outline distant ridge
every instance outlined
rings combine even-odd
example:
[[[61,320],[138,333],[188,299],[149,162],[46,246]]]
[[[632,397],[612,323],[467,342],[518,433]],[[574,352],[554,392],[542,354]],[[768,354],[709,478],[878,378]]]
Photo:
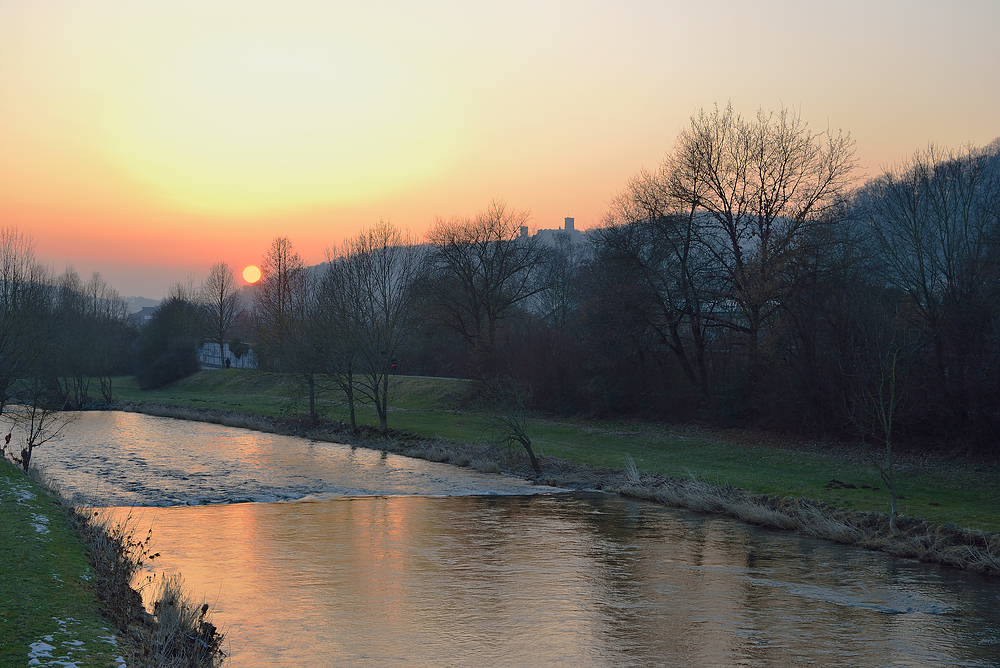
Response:
[[[128,304],[130,313],[136,313],[147,307],[155,307],[159,305],[161,300],[148,298],[139,296],[132,296],[124,298]]]

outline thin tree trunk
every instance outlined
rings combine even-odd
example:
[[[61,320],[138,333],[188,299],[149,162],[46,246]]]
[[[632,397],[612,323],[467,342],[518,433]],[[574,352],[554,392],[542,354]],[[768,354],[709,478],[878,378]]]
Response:
[[[531,446],[531,441],[522,437],[521,441],[529,457],[533,471],[539,476],[541,473],[540,465]]]
[[[347,377],[347,383],[346,392],[349,408],[351,432],[353,434],[357,434],[358,430],[356,417],[354,391],[353,384],[353,368],[348,364]]]
[[[313,423],[318,422],[318,415],[316,409],[316,400],[315,377],[313,373],[308,374],[309,396],[309,404],[310,418]]]

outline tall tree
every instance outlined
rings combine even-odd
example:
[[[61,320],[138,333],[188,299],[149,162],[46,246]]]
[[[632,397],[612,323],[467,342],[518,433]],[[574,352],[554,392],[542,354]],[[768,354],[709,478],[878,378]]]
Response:
[[[605,220],[605,227],[596,234],[596,243],[602,263],[626,276],[643,295],[643,299],[632,304],[639,307],[642,318],[658,340],[671,351],[688,381],[706,394],[711,394],[707,357],[708,333],[718,296],[712,256],[701,242],[701,219],[695,217],[693,208],[684,210],[671,195],[668,182],[660,176],[642,170],[631,179],[623,192],[614,199]]]
[[[427,235],[432,248],[425,261],[425,277],[430,299],[443,324],[459,333],[470,344],[482,367],[496,364],[498,331],[502,322],[514,313],[515,308],[544,288],[543,282],[538,280],[544,253],[536,238],[522,237],[521,231],[528,221],[528,212],[513,210],[501,201],[493,201],[489,207],[474,218],[439,220]]]
[[[257,340],[255,349],[261,362],[274,370],[292,370],[297,330],[302,326],[305,304],[307,275],[304,261],[292,248],[290,241],[284,237],[275,238],[261,264],[261,278],[256,285],[254,293],[253,320]]]
[[[141,389],[154,389],[197,372],[199,368],[196,351],[195,338],[197,327],[197,314],[195,305],[185,300],[177,294],[161,302],[154,312],[150,321],[141,329],[136,348],[136,376]]]
[[[937,397],[934,403],[947,405],[954,418],[964,422],[972,411],[990,415],[994,393],[985,391],[983,376],[994,375],[977,365],[988,355],[984,347],[1000,323],[1000,270],[1000,141],[984,149],[968,147],[960,151],[948,151],[932,145],[894,169],[885,172],[862,189],[857,199],[864,229],[869,233],[884,270],[880,278],[909,297],[918,325],[930,341]]]
[[[93,374],[98,377],[103,399],[108,402],[113,401],[113,377],[127,373],[131,370],[126,356],[121,351],[130,349],[137,334],[135,327],[130,322],[128,304],[119,293],[106,283],[99,273],[94,273],[91,279],[85,286],[86,295],[91,304],[90,312],[99,334],[91,344],[91,355],[93,363]]]
[[[765,327],[780,309],[786,296],[798,286],[803,246],[812,227],[823,223],[825,213],[841,202],[851,184],[855,165],[854,144],[848,133],[814,133],[796,112],[784,108],[777,112],[758,111],[755,118],[745,119],[729,106],[700,111],[691,118],[691,128],[682,131],[660,170],[679,211],[687,211],[700,222],[699,241],[713,257],[720,295],[731,307],[712,316],[745,336],[748,358],[748,377],[752,387],[760,370],[760,338]]]
[[[357,433],[356,398],[356,377],[359,361],[358,319],[360,314],[355,276],[347,261],[350,253],[347,248],[340,249],[332,248],[327,250],[327,260],[311,308],[309,323],[312,334],[310,340],[315,357],[317,371],[343,393],[348,406],[351,431]]]
[[[542,284],[543,288],[534,299],[535,309],[545,322],[549,323],[554,329],[560,332],[565,330],[574,312],[579,308],[580,296],[580,287],[579,274],[589,249],[581,244],[575,244],[566,234],[561,234],[556,237],[555,246],[544,255],[543,279]]]
[[[416,248],[407,236],[387,222],[380,222],[347,242],[339,259],[344,275],[340,287],[349,295],[345,305],[354,312],[347,314],[348,330],[344,333],[353,339],[353,352],[356,356],[361,373],[357,389],[374,404],[379,418],[381,433],[388,431],[388,402],[390,366],[406,336],[413,316],[414,286],[420,264]]]
[[[0,414],[5,408],[15,381],[27,376],[29,369],[44,352],[44,342],[48,334],[48,315],[51,305],[51,280],[46,270],[35,260],[33,243],[30,238],[12,227],[0,228]]]
[[[314,421],[319,418],[316,406],[316,367],[315,347],[310,339],[315,332],[309,319],[314,281],[303,260],[293,249],[289,240],[283,237],[275,239],[261,264],[261,278],[255,287],[252,317],[256,339],[255,350],[259,363],[270,370],[295,374],[307,387],[310,419]]]
[[[84,284],[74,270],[68,269],[57,279],[53,317],[54,324],[45,371],[59,385],[64,396],[71,405],[80,406],[89,400],[89,388],[93,378],[99,378],[102,396],[107,402],[112,400],[112,377],[133,371],[122,352],[130,348],[136,332],[129,322],[128,303],[96,273]]]
[[[201,330],[207,334],[210,340],[219,346],[220,354],[220,364],[225,358],[225,344],[230,331],[241,316],[244,309],[239,287],[233,271],[225,261],[212,265],[209,275],[201,289],[200,318]]]

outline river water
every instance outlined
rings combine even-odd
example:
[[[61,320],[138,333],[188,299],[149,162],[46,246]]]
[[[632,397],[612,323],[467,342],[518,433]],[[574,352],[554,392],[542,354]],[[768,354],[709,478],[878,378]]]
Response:
[[[90,505],[127,506],[142,526],[152,525],[157,572],[182,573],[189,590],[213,604],[214,620],[228,635],[231,666],[582,666],[1000,666],[1000,581],[740,523],[597,493],[567,493],[497,476],[333,444],[127,413],[82,414],[63,439],[36,451],[37,462],[65,492]]]

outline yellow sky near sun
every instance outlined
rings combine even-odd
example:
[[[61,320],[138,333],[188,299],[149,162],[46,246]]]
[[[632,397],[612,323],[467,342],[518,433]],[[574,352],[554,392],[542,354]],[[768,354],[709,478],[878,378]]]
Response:
[[[290,209],[353,204],[420,185],[440,174],[469,141],[455,96],[419,71],[389,60],[363,43],[277,40],[258,35],[228,35],[190,45],[178,54],[158,60],[130,85],[131,96],[103,110],[101,145],[117,168],[167,205],[196,213],[231,216],[268,214]]]
[[[996,121],[1000,95],[993,31],[1000,22],[1000,2],[965,0],[946,6],[926,0],[840,3],[716,0],[696,3],[644,0],[515,0],[473,3],[421,0],[385,0],[380,3],[240,0],[185,0],[138,2],[123,0],[0,0],[0,225],[16,225],[33,236],[40,256],[59,271],[69,262],[84,274],[100,269],[122,293],[161,296],[173,281],[200,280],[217,260],[241,267],[259,261],[274,236],[287,236],[308,262],[319,262],[326,247],[383,218],[421,235],[439,215],[472,214],[496,197],[533,212],[533,225],[551,229],[573,215],[579,228],[599,224],[606,203],[636,169],[655,166],[694,110],[730,100],[742,112],[794,104],[815,129],[844,127],[858,140],[858,153],[869,174],[934,140],[950,146],[988,142],[1000,134]]]
[[[80,190],[64,192],[67,198],[94,199],[102,194],[92,181],[100,177],[113,182],[112,200],[155,203],[181,212],[229,217],[256,216],[323,205],[354,204],[418,185],[438,175],[470,141],[457,96],[430,74],[379,51],[375,45],[340,35],[320,37],[309,34],[238,27],[215,32],[168,25],[150,33],[159,39],[143,45],[137,35],[103,48],[86,21],[70,27],[65,20],[53,26],[33,26],[50,39],[32,42],[26,29],[2,73],[27,95],[11,98],[20,136],[6,136],[21,159],[21,173],[48,173],[56,182],[69,171]],[[37,180],[22,193],[26,199],[40,195]],[[119,19],[102,30],[129,29],[128,23]],[[44,11],[24,18],[43,21]],[[73,158],[90,162],[90,171]]]

